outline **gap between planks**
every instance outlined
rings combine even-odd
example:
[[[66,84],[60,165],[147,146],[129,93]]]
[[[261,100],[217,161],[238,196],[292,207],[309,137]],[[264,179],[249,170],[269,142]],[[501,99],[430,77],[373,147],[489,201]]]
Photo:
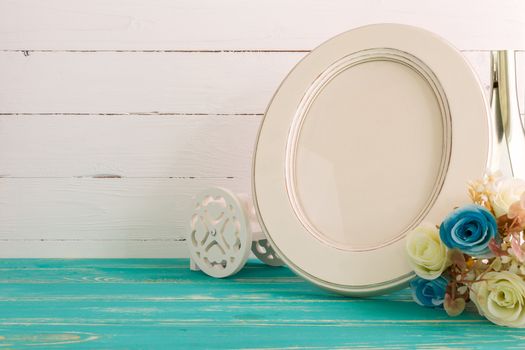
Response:
[[[166,238],[151,238],[153,239],[145,238],[144,239],[138,238],[109,239],[100,239],[66,238],[18,238],[8,239],[4,238],[0,238],[0,242],[14,242],[12,241],[21,242],[32,242],[36,241],[45,242],[83,242],[87,241],[98,242],[125,242],[129,241],[142,242],[185,242],[188,240],[185,238],[172,238],[174,239]]]
[[[66,50],[39,49],[33,50],[34,49],[23,50],[25,49],[18,50],[0,49],[0,52],[19,52],[28,57],[32,52],[45,53],[95,53],[100,52],[123,53],[308,53],[312,50],[304,49],[291,50],[279,49],[252,49],[242,50],[244,49],[236,50],[207,49],[197,50],[186,50],[182,49],[166,50],[106,50],[103,49],[99,50]],[[461,50],[464,51],[488,51],[486,50]]]
[[[125,176],[114,174],[102,174],[70,176],[13,176],[5,174],[0,174],[0,179],[103,179],[107,180],[110,179],[162,179],[185,180],[234,180],[239,178],[232,176],[219,177],[203,176]]]
[[[0,113],[0,116],[34,116],[38,115],[45,116],[122,116],[126,117],[139,116],[227,116],[244,116],[251,117],[249,116],[259,117],[265,114],[263,113],[192,113],[170,112],[157,112],[154,111],[150,112],[135,112],[113,113],[92,113],[88,112],[84,113],[67,112],[53,113],[54,112],[34,113],[33,112],[27,113],[23,112],[21,113],[16,112],[10,113]]]
[[[281,49],[250,49],[242,50],[244,49],[230,50],[213,49],[191,50],[178,49],[168,50],[112,50],[105,49],[95,50],[79,50],[41,49],[26,49],[28,50],[20,49],[15,50],[5,49],[0,49],[0,52],[19,52],[27,56],[32,52],[45,53],[94,53],[101,52],[124,53],[308,53],[313,50],[307,49],[297,49],[293,50]],[[491,52],[495,50],[475,49],[461,49],[460,52]],[[511,50],[517,52],[525,52],[525,50],[517,49],[519,50]]]

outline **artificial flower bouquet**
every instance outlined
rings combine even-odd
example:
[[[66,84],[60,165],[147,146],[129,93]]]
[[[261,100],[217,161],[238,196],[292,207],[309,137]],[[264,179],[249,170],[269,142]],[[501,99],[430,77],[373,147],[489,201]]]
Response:
[[[417,276],[410,284],[415,301],[422,306],[431,307],[443,307],[449,316],[460,315],[470,301],[474,303],[479,313],[495,324],[512,327],[525,327],[525,247],[524,240],[525,218],[525,182],[517,179],[504,179],[497,175],[486,175],[484,179],[470,183],[468,191],[473,203],[457,208],[444,219],[440,226],[426,224],[418,227],[407,234],[406,247],[409,262]]]

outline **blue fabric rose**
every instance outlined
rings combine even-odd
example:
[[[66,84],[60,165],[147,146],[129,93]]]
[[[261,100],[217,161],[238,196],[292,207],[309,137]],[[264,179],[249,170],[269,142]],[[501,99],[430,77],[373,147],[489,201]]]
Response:
[[[485,208],[479,205],[471,204],[457,209],[448,215],[440,226],[440,238],[445,245],[450,248],[456,248],[469,255],[479,257],[490,256],[491,252],[488,245],[491,240],[497,236],[497,224],[493,215]]]
[[[415,302],[422,306],[429,307],[443,307],[443,303],[445,298],[446,290],[448,284],[448,280],[442,276],[441,276],[436,279],[432,280],[427,280],[417,277],[409,283],[412,291],[412,295]]]

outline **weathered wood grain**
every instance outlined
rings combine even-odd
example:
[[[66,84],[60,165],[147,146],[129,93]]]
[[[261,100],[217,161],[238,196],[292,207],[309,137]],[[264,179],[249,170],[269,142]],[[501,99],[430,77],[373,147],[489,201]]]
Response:
[[[207,49],[226,50],[292,50],[311,49],[332,36],[355,27],[372,23],[390,22],[410,24],[431,30],[446,38],[461,49],[525,48],[525,4],[519,0],[509,1],[486,0],[440,1],[423,2],[412,0],[383,1],[379,0],[359,1],[274,0],[254,1],[232,0],[136,0],[131,2],[123,0],[49,0],[45,2],[34,0],[23,0],[11,1],[0,1],[0,49],[21,50],[39,49],[54,50],[178,50],[202,50]]]
[[[0,86],[0,114],[105,114],[133,115],[138,113],[147,114],[177,114],[188,115],[211,114],[262,114],[275,90],[291,68],[303,57],[306,53],[284,52],[273,53],[231,52],[216,53],[174,52],[167,53],[153,52],[98,52],[94,53],[74,52],[37,52],[26,56],[18,52],[0,52],[0,75],[2,79]],[[465,55],[477,73],[485,90],[490,90],[490,56],[488,51],[464,51]],[[520,73],[524,63],[519,54]],[[519,74],[520,85],[524,78]]]
[[[51,224],[49,228],[44,228],[36,231],[32,238],[17,238],[18,233],[1,235],[0,244],[0,258],[18,258],[22,257],[37,258],[68,258],[72,259],[85,258],[176,258],[189,256],[187,245],[182,231],[170,238],[159,238],[153,237],[133,239],[127,238],[114,238],[110,230],[103,230],[108,238],[102,239],[91,238],[90,236],[98,231],[91,231],[87,234],[73,230],[65,232],[67,238],[51,238],[57,234],[47,234],[50,232],[55,232],[56,224]],[[63,230],[57,230],[58,234],[64,234]],[[22,230],[19,234],[25,234]]]
[[[0,86],[0,114],[116,114],[125,115],[141,113],[148,114],[262,114],[279,84],[289,71],[306,53],[286,52],[269,53],[239,52],[206,53],[182,52],[36,52],[26,56],[19,52],[0,52],[0,75],[2,79]],[[486,51],[468,51],[465,55],[477,73],[485,90],[490,90],[490,54]]]
[[[223,186],[235,191],[249,191],[248,179],[126,178],[43,178],[35,179],[5,178],[0,180],[0,224],[1,230],[0,253],[1,257],[11,257],[72,256],[69,249],[81,256],[129,256],[133,254],[143,257],[173,257],[180,253],[180,249],[169,253],[170,246],[161,249],[161,256],[158,249],[167,240],[169,245],[177,244],[176,241],[185,237],[185,225],[192,196],[208,186]],[[24,244],[42,240],[50,240],[46,245],[36,244],[47,250],[23,249]],[[148,241],[160,241],[152,246],[145,246],[142,254],[138,253],[136,247],[141,240]],[[88,250],[98,242],[100,246],[97,252]],[[17,250],[10,249],[14,243]],[[128,250],[129,245],[135,248]]]
[[[192,194],[209,185],[222,184],[238,191],[249,191],[249,174],[253,135],[267,103],[282,78],[308,51],[335,34],[361,25],[376,22],[396,22],[416,25],[438,33],[463,50],[480,76],[485,90],[489,90],[488,49],[525,49],[525,5],[518,1],[475,0],[420,3],[414,0],[330,2],[287,0],[283,1],[201,0],[94,0],[0,1],[0,115],[0,141],[0,256],[82,257],[183,256],[187,254],[181,232],[186,217],[180,209]],[[522,113],[525,105],[525,54],[521,51],[518,55],[518,89]],[[110,178],[116,175],[131,179]]]
[[[413,348],[423,349],[438,348],[520,348],[524,338],[522,330],[497,327],[470,311],[456,318],[449,318],[443,310],[425,309],[412,302],[409,291],[405,290],[389,295],[363,299],[342,297],[321,290],[295,276],[286,268],[271,268],[252,261],[239,274],[227,279],[213,279],[198,272],[189,272],[187,260],[0,260],[0,346],[8,348],[32,348],[37,345],[50,349],[116,349],[194,348],[291,349],[383,348],[388,349]]]
[[[261,116],[219,116],[215,115],[195,116],[145,116],[141,115],[115,116],[90,115],[86,116],[42,115],[20,116],[0,116],[0,177],[90,177],[94,176],[147,177],[185,177],[208,178],[246,177],[251,167],[251,157]]]
[[[76,114],[80,113],[121,114],[147,113],[190,114],[247,114],[262,113],[278,85],[292,67],[306,53],[260,53],[244,52],[240,53],[224,52],[220,53],[142,52],[43,52],[30,53],[28,57],[20,52],[0,52],[0,113],[63,113]]]
[[[186,256],[183,227],[187,218],[181,208],[187,206],[189,196],[208,186],[220,184],[242,192],[250,192],[250,162],[254,139],[263,109],[262,102],[255,115],[127,115],[60,115],[30,115],[20,114],[0,116],[0,197],[1,257],[131,257],[169,257]],[[490,88],[489,52],[464,52],[478,73],[487,94]],[[249,70],[251,77],[241,79],[256,80],[254,72],[257,60],[261,65],[282,64],[279,57],[284,57],[290,66],[304,54],[264,53],[264,58],[254,59]],[[69,81],[83,93],[90,94],[90,74],[82,75],[78,66],[80,82]],[[270,79],[262,78],[249,88],[255,89],[248,94],[261,94],[272,89]],[[118,91],[120,74],[98,77],[112,84],[106,84],[106,91]],[[45,87],[32,84],[28,74],[27,82],[34,91],[24,97],[28,105],[38,91],[45,92]],[[50,84],[61,78],[60,74],[41,73],[48,76]],[[187,96],[191,96],[195,102],[203,98],[190,88]],[[210,66],[219,61],[212,58],[222,54],[208,53]],[[113,53],[109,56],[119,60],[130,53]],[[88,58],[92,53],[74,53],[72,57]],[[126,99],[123,93],[120,100],[123,109],[126,105]],[[170,84],[158,83],[157,88],[163,90]],[[42,65],[34,72],[39,74],[45,69]],[[70,53],[60,53],[57,57],[69,57]],[[209,91],[219,91],[222,83],[218,85]],[[253,53],[249,53],[246,59],[251,61]],[[41,103],[46,107],[48,102],[42,98]],[[33,57],[15,56],[23,60]],[[42,57],[55,54],[41,53]],[[135,86],[137,92],[144,86]],[[144,54],[136,52],[135,58]],[[124,178],[110,178],[116,175]]]
[[[177,176],[235,176],[241,174],[246,176],[258,126],[260,122],[260,115],[160,115],[154,112],[150,115],[141,115],[126,113],[122,115],[82,115],[44,114],[28,115],[24,112],[11,115],[0,115],[0,175],[6,177],[47,177],[82,176],[96,174],[114,174],[122,176],[162,177]],[[5,93],[0,98],[7,105],[18,98],[24,99],[17,104],[27,105],[37,96],[52,94],[52,98],[41,97],[41,108],[31,104],[31,109],[52,110],[55,102],[70,105],[65,110],[83,107],[74,102],[62,101],[61,95],[69,92],[60,90],[49,92],[45,86],[35,86],[31,81],[31,71],[26,76],[27,82],[20,81],[18,75],[13,77],[12,84],[6,84]],[[120,73],[113,76],[105,76],[100,83],[110,97],[112,91],[121,94],[119,98],[100,100],[95,104],[91,101],[85,101],[90,110],[108,103],[113,104],[120,100],[122,110],[130,102],[120,88],[124,83],[119,81]],[[477,72],[488,97],[490,91],[490,64],[488,52],[465,52]],[[275,87],[277,79],[258,79],[255,67],[251,78],[233,76],[232,80],[246,79],[255,81],[250,91],[240,92],[233,89],[236,93],[262,96]],[[76,90],[82,96],[91,94],[89,81],[77,80],[63,85],[63,90]],[[180,99],[184,103],[190,100],[197,101],[209,97],[191,85]],[[170,86],[179,84],[174,77],[174,82],[156,83],[156,89],[169,96]],[[219,80],[207,84],[217,84],[207,94],[215,93],[219,96],[227,94],[221,87],[224,83]],[[235,107],[240,112],[242,107],[263,113],[265,106],[261,103],[257,106],[247,106],[248,101]],[[55,85],[61,74],[44,73],[49,84]],[[20,86],[31,86],[23,93],[10,90],[16,84]],[[138,96],[146,94],[144,86],[133,86]],[[127,58],[116,55],[109,58],[124,62]],[[283,54],[275,54],[285,58],[284,66],[289,63],[289,57]],[[260,63],[277,64],[275,58]],[[211,66],[216,61],[211,57],[207,57]],[[82,79],[91,79],[92,75],[87,74]],[[38,74],[42,69],[36,68],[34,73]],[[104,90],[96,94],[105,95]],[[201,111],[209,108],[203,105]],[[80,64],[76,69],[83,70]],[[137,104],[144,103],[136,99]]]

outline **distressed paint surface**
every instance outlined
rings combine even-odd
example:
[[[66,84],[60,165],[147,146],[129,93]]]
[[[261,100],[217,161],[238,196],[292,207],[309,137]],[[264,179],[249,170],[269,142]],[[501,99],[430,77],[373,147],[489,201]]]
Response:
[[[184,209],[192,196],[209,186],[224,186],[236,192],[250,193],[251,156],[259,123],[272,94],[290,69],[313,48],[338,33],[367,24],[385,22],[402,23],[422,27],[445,38],[462,51],[477,73],[486,92],[490,92],[489,50],[517,49],[517,86],[521,113],[525,113],[525,2],[518,0],[446,0],[421,2],[416,0],[334,0],[329,2],[316,0],[49,0],[0,0],[0,258],[91,258],[188,257],[183,228],[188,216]]]
[[[252,260],[238,275],[225,279],[213,279],[198,272],[189,272],[187,260],[176,259],[74,260],[6,259],[0,261],[0,347],[8,349],[156,349],[242,348],[246,349],[347,348],[524,348],[525,330],[496,327],[471,311],[457,318],[450,318],[441,310],[424,309],[413,303],[408,290],[368,299],[347,298],[323,291],[295,276],[286,268],[271,268]]]
[[[348,29],[372,23],[403,23],[428,29],[450,40],[456,46],[467,49],[525,48],[525,37],[525,3],[519,0],[498,1],[494,0],[464,0],[460,2],[452,0],[431,1],[401,0],[390,1],[376,0],[359,1],[333,0],[328,2],[315,0],[261,0],[257,1],[231,0],[134,0],[49,0],[45,2],[37,0],[0,1],[0,47],[12,50],[38,49],[43,50],[282,50],[301,50],[313,48],[328,38]]]

